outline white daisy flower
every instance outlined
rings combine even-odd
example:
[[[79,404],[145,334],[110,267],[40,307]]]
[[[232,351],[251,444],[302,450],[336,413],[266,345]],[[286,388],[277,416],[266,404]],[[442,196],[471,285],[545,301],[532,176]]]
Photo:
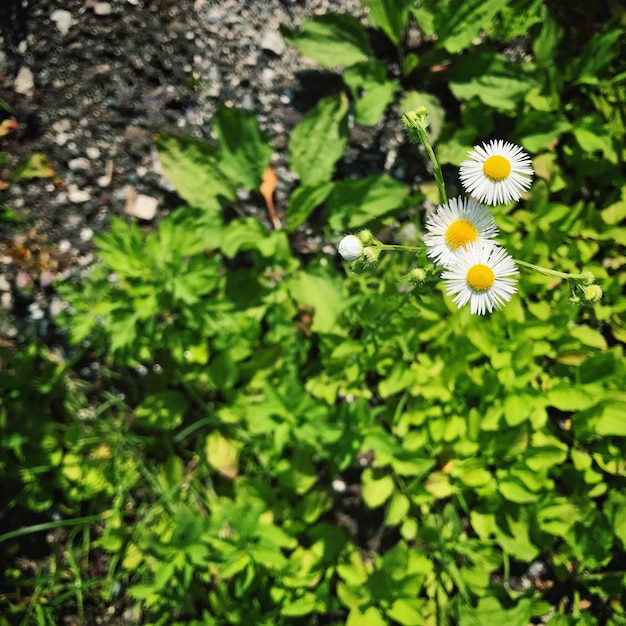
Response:
[[[530,188],[533,171],[530,158],[520,147],[502,140],[497,140],[475,147],[469,154],[469,159],[464,161],[460,167],[460,180],[466,192],[489,205],[505,204],[513,200],[519,200],[522,193]]]
[[[425,227],[428,232],[424,237],[424,242],[428,249],[427,256],[439,265],[447,266],[458,250],[473,242],[487,243],[498,235],[498,228],[490,212],[475,200],[460,197],[450,199],[448,203],[439,206],[433,214],[428,218]]]
[[[483,315],[487,312],[491,312],[502,307],[516,291],[516,280],[508,277],[518,274],[514,259],[500,246],[473,243],[458,251],[448,270],[442,273],[441,277],[446,283],[446,290],[449,296],[454,296],[453,301],[460,308],[470,302],[471,313]]]
[[[361,257],[363,250],[363,244],[357,236],[353,235],[348,235],[343,237],[338,246],[338,253],[348,262],[354,261]]]

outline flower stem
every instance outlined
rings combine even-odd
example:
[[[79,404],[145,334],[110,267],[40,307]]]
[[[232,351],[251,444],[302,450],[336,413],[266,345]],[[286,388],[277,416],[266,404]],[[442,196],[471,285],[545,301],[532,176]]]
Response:
[[[568,280],[580,281],[589,279],[586,273],[582,273],[576,274],[561,272],[547,268],[542,267],[528,262],[517,259],[514,261],[519,265],[538,272],[544,275],[556,277]]]
[[[397,251],[412,252],[417,253],[426,248],[423,247],[419,247],[399,245],[389,244],[379,244],[377,247],[381,250],[393,251]]]
[[[441,203],[447,203],[447,196],[441,167],[437,159],[431,144],[425,131],[426,127],[429,125],[430,117],[428,109],[422,106],[412,112],[404,113],[403,118],[403,122],[408,132],[409,136],[413,141],[418,140],[423,144],[425,149],[434,168],[434,176],[439,192]]]
[[[441,167],[437,159],[431,144],[424,129],[418,126],[417,130],[420,140],[424,146],[433,166],[434,176],[439,192],[441,203],[447,203],[447,196]]]

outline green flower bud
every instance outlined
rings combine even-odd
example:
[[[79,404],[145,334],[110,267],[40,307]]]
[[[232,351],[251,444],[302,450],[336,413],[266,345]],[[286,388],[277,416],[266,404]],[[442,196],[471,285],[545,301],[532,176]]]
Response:
[[[364,260],[368,263],[372,264],[377,262],[380,254],[380,249],[376,247],[368,247],[364,248],[362,256]]]
[[[591,285],[595,282],[595,278],[593,274],[589,271],[585,269],[582,273],[582,281],[583,285]]]
[[[595,284],[592,284],[582,287],[583,296],[586,301],[591,303],[595,303],[599,302],[602,298],[603,294],[603,290],[599,285]]]
[[[365,229],[361,231],[360,231],[357,236],[360,241],[361,241],[363,245],[366,245],[372,242],[373,242],[374,238],[373,235],[370,230],[366,229]]]

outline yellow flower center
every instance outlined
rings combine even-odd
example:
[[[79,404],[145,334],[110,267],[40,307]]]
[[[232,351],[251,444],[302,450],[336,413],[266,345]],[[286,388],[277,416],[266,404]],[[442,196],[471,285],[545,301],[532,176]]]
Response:
[[[474,291],[486,291],[492,286],[495,280],[495,274],[491,268],[484,264],[475,264],[467,271],[467,283]]]
[[[486,159],[483,165],[483,170],[486,176],[487,176],[493,180],[498,181],[505,179],[511,173],[511,165],[508,159],[499,155],[493,155]]]
[[[460,247],[465,247],[468,243],[475,242],[478,238],[478,231],[475,225],[470,221],[466,219],[457,219],[448,226],[445,233],[445,239],[446,243],[451,249],[455,250]]]

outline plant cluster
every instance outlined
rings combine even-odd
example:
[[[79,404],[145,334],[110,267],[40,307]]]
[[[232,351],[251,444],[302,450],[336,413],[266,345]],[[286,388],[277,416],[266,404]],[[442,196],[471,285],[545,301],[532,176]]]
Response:
[[[114,217],[109,232],[95,238],[98,263],[83,278],[55,285],[68,307],[55,320],[70,340],[68,351],[51,350],[22,336],[0,344],[0,468],[3,521],[16,519],[1,535],[0,624],[57,624],[66,618],[89,623],[113,613],[132,623],[175,626],[289,625],[405,626],[478,625],[623,626],[626,622],[626,408],[625,311],[626,179],[622,170],[626,130],[619,103],[624,98],[623,14],[567,14],[539,0],[367,0],[369,26],[348,15],[319,15],[285,37],[303,53],[332,68],[341,63],[345,91],[321,99],[291,132],[288,161],[298,180],[285,207],[273,207],[268,186],[272,148],[252,113],[223,107],[214,118],[214,142],[162,134],[155,140],[164,173],[182,200],[154,229]],[[430,112],[429,126],[422,115],[406,119],[421,143],[406,145],[419,172],[404,178],[388,167],[359,178],[339,176],[354,123],[374,130],[401,125],[399,110],[413,112],[422,102]],[[480,172],[494,155],[523,176],[502,197]],[[473,195],[494,205],[490,210],[459,192],[442,178],[457,167]],[[338,242],[341,256],[368,271],[349,272],[332,245],[298,243],[307,231],[325,242]],[[584,291],[592,276],[604,289],[601,300]],[[530,159],[493,137],[507,137],[534,156]],[[505,163],[495,158],[491,179],[504,175]],[[521,268],[547,270],[515,273],[509,253]],[[571,283],[582,301],[572,307]],[[525,181],[531,166],[536,176],[531,188]]]

